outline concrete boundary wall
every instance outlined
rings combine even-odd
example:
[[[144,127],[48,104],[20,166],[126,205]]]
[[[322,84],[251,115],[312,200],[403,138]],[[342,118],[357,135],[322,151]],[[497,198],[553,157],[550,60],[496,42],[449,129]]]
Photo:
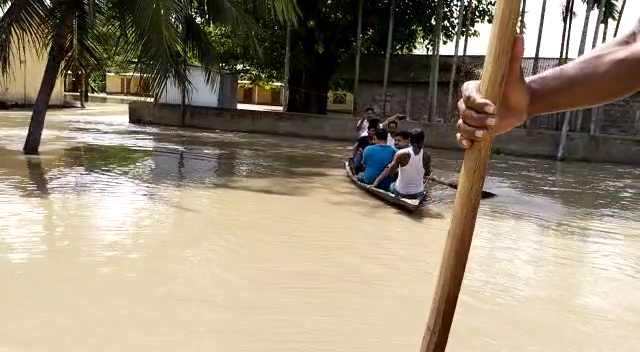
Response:
[[[354,141],[356,137],[355,119],[347,117],[266,111],[236,110],[218,108],[188,107],[185,116],[186,127],[228,131],[271,134],[289,136],[319,139]],[[640,138],[631,137],[569,133],[565,152],[567,160],[619,163],[640,165]],[[540,130],[519,129],[497,137],[493,146],[494,151],[515,156],[555,158],[560,138],[560,132]],[[181,126],[180,105],[156,105],[146,102],[132,102],[129,106],[129,122],[136,124],[150,124],[172,126]],[[455,140],[454,127],[450,125],[413,122],[403,121],[400,128],[420,127],[426,132],[426,147],[438,149],[459,149]]]

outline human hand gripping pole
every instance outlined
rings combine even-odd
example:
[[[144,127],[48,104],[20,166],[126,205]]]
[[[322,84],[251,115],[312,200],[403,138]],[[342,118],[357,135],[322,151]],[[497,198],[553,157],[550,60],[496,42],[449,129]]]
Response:
[[[492,138],[490,137],[482,141],[474,143],[472,147],[466,151],[457,190],[452,217],[427,327],[421,345],[420,352],[444,352],[446,347],[467,262],[483,187],[490,155]],[[520,10],[520,0],[498,0],[495,7],[495,14],[487,53],[481,77],[481,93],[498,107],[499,105],[512,51]]]

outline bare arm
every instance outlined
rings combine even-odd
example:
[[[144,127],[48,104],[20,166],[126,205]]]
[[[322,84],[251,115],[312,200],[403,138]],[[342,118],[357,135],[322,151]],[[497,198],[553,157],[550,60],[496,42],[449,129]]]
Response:
[[[400,116],[400,114],[396,114],[388,118],[383,122],[381,123],[382,127],[382,128],[387,129],[390,122],[397,122]]]
[[[423,167],[425,172],[424,173],[424,179],[426,180],[431,174],[432,169],[431,168],[431,155],[427,152],[424,149],[423,151]]]
[[[531,116],[594,106],[619,99],[637,92],[640,88],[640,19],[631,32],[595,49],[587,54],[568,64],[528,78],[526,83],[531,96],[527,115]]]

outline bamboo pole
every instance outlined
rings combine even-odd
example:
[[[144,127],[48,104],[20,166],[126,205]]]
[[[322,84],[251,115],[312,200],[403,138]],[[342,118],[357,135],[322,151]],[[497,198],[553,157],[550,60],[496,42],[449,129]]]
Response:
[[[469,254],[476,219],[490,155],[492,138],[476,143],[466,151],[459,181],[459,187],[456,195],[452,217],[427,327],[422,341],[421,352],[441,352],[445,351]],[[515,37],[520,10],[520,0],[497,0],[488,50],[483,69],[480,89],[484,96],[498,106],[500,101],[513,47],[513,40],[505,39]]]

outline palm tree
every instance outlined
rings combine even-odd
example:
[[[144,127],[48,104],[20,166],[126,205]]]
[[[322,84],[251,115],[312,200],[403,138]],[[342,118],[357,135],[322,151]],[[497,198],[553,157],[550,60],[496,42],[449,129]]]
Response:
[[[560,51],[559,60],[558,64],[563,64],[566,62],[565,49],[565,44],[568,48],[569,44],[568,37],[570,37],[567,32],[568,26],[570,21],[569,17],[575,16],[573,9],[574,0],[566,0],[565,4],[564,4],[562,9],[563,19],[563,29],[561,43]]]
[[[61,68],[68,69],[77,64],[81,72],[90,72],[91,68],[104,67],[101,43],[106,41],[99,29],[100,25],[108,27],[105,33],[112,35],[118,34],[118,43],[124,55],[123,60],[137,62],[136,68],[139,73],[148,77],[152,92],[157,95],[165,89],[167,82],[172,81],[183,91],[189,91],[191,84],[185,64],[192,56],[202,65],[208,81],[212,82],[217,69],[216,55],[209,37],[205,31],[204,26],[218,23],[249,32],[255,27],[253,21],[234,3],[222,0],[0,0],[0,7],[7,9],[0,19],[0,73],[7,74],[15,59],[12,47],[28,42],[41,52],[48,51],[47,61],[40,88],[35,102],[27,136],[23,150],[27,154],[37,154],[41,140],[48,104]],[[294,0],[255,0],[256,9],[271,11],[282,19],[292,20],[296,18],[297,10]],[[200,10],[199,17],[190,10],[192,5]]]
[[[522,0],[521,12],[519,22],[519,33],[522,35],[524,35],[525,25],[525,17],[527,2],[527,0]]]
[[[565,63],[569,56],[570,45],[571,41],[571,37],[573,21],[577,14],[574,10],[575,2],[577,0],[571,0],[571,4],[570,5],[568,22],[567,31],[567,35],[565,47]]]
[[[536,50],[533,65],[532,71],[533,75],[538,73],[539,65],[539,57],[542,38],[543,28],[546,9],[547,0],[543,0],[542,3],[541,13],[539,26],[539,30],[537,40]]]
[[[439,54],[441,38],[441,33],[443,17],[444,0],[437,0],[436,17],[436,24],[432,39],[432,44],[433,46],[430,71],[429,95],[430,103],[429,122],[435,122],[437,110],[437,97],[439,70]]]
[[[614,37],[617,37],[619,29],[622,16],[624,12],[626,6],[627,0],[623,0],[622,4],[620,7],[619,12],[617,18],[616,26],[614,32]]]
[[[582,34],[579,49],[578,56],[580,56],[584,53],[585,49],[589,23],[591,12],[594,8],[595,0],[586,0],[587,4]],[[569,128],[569,120],[571,117],[571,112],[566,112],[565,114],[561,136],[560,144],[558,150],[557,159],[561,161],[564,157],[564,153],[568,130]],[[578,109],[577,114],[577,124],[576,128],[579,132],[581,126],[582,116],[583,111]]]

